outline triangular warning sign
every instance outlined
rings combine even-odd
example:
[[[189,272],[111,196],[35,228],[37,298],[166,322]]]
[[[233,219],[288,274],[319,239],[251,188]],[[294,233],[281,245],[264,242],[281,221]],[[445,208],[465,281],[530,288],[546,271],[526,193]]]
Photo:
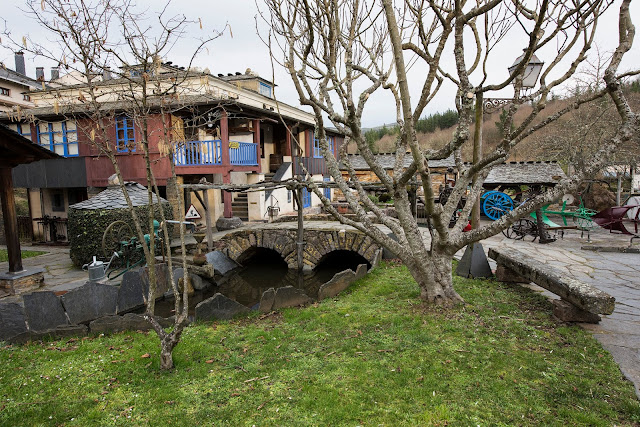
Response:
[[[199,219],[202,217],[201,216],[193,204],[191,204],[186,214],[185,215],[185,219]]]

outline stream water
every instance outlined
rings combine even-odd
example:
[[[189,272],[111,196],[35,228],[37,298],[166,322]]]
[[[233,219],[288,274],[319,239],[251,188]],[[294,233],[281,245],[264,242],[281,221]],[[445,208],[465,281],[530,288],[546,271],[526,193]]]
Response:
[[[217,277],[211,286],[201,291],[197,291],[189,297],[189,313],[193,316],[196,305],[218,293],[222,294],[252,309],[257,309],[260,300],[263,293],[270,288],[277,288],[291,286],[304,290],[306,294],[315,299],[318,293],[320,286],[330,280],[336,273],[349,269],[355,270],[359,264],[368,264],[366,260],[356,253],[349,251],[334,251],[321,261],[316,268],[310,272],[301,274],[296,270],[289,270],[286,264],[276,252],[268,250],[258,252],[241,267],[230,272],[225,276]],[[156,314],[165,317],[172,316],[174,308],[174,298],[165,298],[156,302]]]

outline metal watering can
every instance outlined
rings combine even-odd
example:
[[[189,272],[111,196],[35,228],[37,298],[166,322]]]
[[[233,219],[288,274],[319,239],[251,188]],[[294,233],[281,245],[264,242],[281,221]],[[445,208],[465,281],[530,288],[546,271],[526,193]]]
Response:
[[[114,252],[111,258],[107,264],[102,261],[97,260],[95,255],[93,256],[93,260],[91,263],[82,265],[82,269],[89,272],[89,281],[96,282],[102,281],[106,279],[106,273],[115,257],[119,257],[118,256],[117,252]]]

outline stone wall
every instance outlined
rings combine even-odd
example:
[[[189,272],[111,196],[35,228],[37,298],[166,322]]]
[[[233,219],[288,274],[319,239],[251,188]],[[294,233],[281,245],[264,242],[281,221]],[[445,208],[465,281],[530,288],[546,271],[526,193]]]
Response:
[[[12,302],[0,303],[0,341],[21,342],[51,336],[83,335],[89,332],[101,333],[107,331],[107,326],[111,325],[111,330],[136,329],[149,329],[151,325],[139,315],[120,316],[146,305],[149,286],[147,270],[142,268],[125,273],[120,286],[89,282],[60,296],[51,291],[40,291],[22,295],[20,302]],[[168,269],[165,264],[156,265],[158,287],[155,294],[158,299],[170,289]]]
[[[241,263],[245,255],[253,248],[264,248],[271,249],[279,253],[290,269],[297,269],[297,232],[293,230],[242,230],[226,235],[216,246],[234,261]],[[325,254],[338,250],[345,250],[358,253],[372,265],[377,252],[381,249],[380,245],[369,237],[358,231],[334,230],[305,230],[304,235],[305,246],[303,258],[304,262],[304,269],[314,269]]]

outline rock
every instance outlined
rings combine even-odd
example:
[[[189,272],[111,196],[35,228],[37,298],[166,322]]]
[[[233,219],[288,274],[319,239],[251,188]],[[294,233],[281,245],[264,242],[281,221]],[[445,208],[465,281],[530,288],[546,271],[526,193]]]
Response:
[[[178,279],[177,290],[182,294],[184,291],[185,279],[183,276],[182,278]],[[186,291],[188,296],[192,296],[195,292],[195,290],[192,284],[192,282],[190,279],[187,283],[187,291]]]
[[[99,334],[100,333],[112,333],[130,330],[136,330],[145,331],[153,329],[151,325],[141,314],[128,313],[123,316],[114,315],[102,317],[91,322],[90,321],[89,328],[91,333]]]
[[[557,295],[579,308],[594,314],[611,314],[615,307],[615,298],[608,294],[586,283],[582,282],[551,266],[536,260],[517,250],[508,248],[490,248],[489,257],[495,260],[497,265],[501,265]]]
[[[383,259],[393,259],[397,258],[397,255],[385,247],[383,250]],[[394,233],[388,233],[387,236],[397,242],[397,238]]]
[[[115,314],[118,296],[118,289],[114,286],[87,282],[83,286],[72,290],[61,296],[62,303],[72,324],[77,324],[85,323],[103,316]]]
[[[333,297],[348,288],[348,287],[355,279],[356,275],[353,271],[349,269],[335,274],[332,279],[321,286],[318,292],[318,300],[324,300],[322,299]]]
[[[88,329],[86,325],[65,325],[43,331],[33,332],[35,331],[28,331],[13,338],[9,341],[16,343],[24,343],[30,341],[36,341],[51,338],[61,338],[86,335]]]
[[[524,278],[513,271],[502,265],[498,265],[495,272],[496,278],[498,281],[506,283],[530,283],[530,281]]]
[[[598,323],[601,319],[599,315],[583,310],[564,300],[552,300],[553,308],[553,315],[564,322]]]
[[[198,266],[200,266],[204,265],[207,261],[205,254],[201,254],[201,253],[193,256],[193,263]]]
[[[368,271],[367,266],[367,264],[362,264],[358,265],[355,273],[355,277],[354,280],[358,280],[366,275]]]
[[[52,291],[44,291],[42,292],[35,292],[23,295],[24,307],[28,322],[29,328],[32,332],[51,330],[59,326],[68,324],[67,316],[60,300]]]
[[[240,267],[236,262],[232,260],[220,251],[215,250],[206,254],[207,263],[213,266],[215,272],[224,275],[234,269]]]
[[[27,332],[26,319],[24,308],[20,305],[16,303],[2,303],[0,306],[0,341],[8,340],[14,337]]]
[[[165,263],[155,264],[156,280],[156,285],[155,298],[157,299],[163,296],[164,293],[171,289],[171,285],[169,279],[169,272],[168,267]],[[142,274],[142,278],[145,284],[145,288],[147,293],[149,288],[148,267],[141,268]]]
[[[383,213],[387,216],[393,218],[398,218],[397,212],[395,207],[389,207],[382,209]]]
[[[311,298],[307,295],[301,290],[292,286],[277,288],[276,292],[273,305],[271,310],[275,310],[283,308],[299,306],[304,305],[311,302]]]
[[[238,228],[242,227],[243,223],[241,219],[238,217],[227,218],[221,217],[216,221],[216,229],[219,231],[229,230]]]
[[[140,270],[130,271],[125,273],[118,291],[117,310],[119,314],[139,308],[147,304],[148,282],[144,281]]]
[[[228,320],[240,314],[244,314],[250,312],[249,308],[237,302],[230,299],[217,292],[214,296],[199,303],[195,308],[195,316],[196,320]]]
[[[198,290],[202,290],[210,286],[210,282],[206,282],[198,275],[191,272],[190,271],[189,276],[191,285],[193,289]],[[179,290],[182,290],[182,288],[179,284],[180,279],[184,278],[184,268],[175,268],[174,271],[174,281]]]
[[[384,257],[384,248],[382,248],[377,250],[373,258],[373,261],[371,262],[372,268],[373,268],[377,267]]]
[[[265,313],[272,311],[276,293],[274,288],[268,288],[262,295],[260,301],[259,307],[259,311]]]

